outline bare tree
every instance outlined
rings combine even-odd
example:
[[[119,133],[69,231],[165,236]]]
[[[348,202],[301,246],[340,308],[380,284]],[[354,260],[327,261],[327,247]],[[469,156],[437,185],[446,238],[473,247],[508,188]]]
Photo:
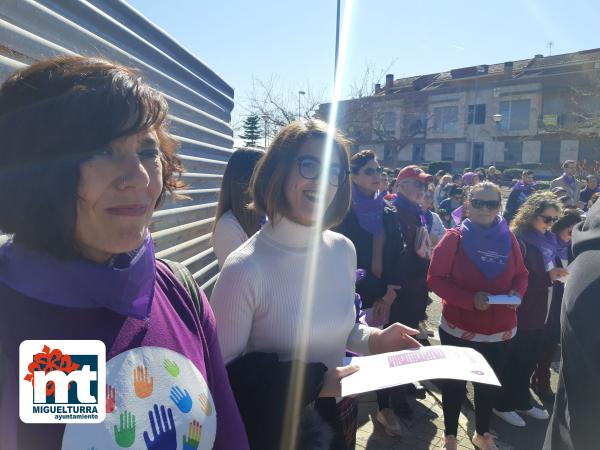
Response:
[[[309,85],[302,89],[303,94],[285,88],[277,77],[273,76],[267,80],[253,78],[251,90],[239,105],[244,115],[254,115],[261,118],[265,127],[268,137],[274,136],[280,128],[298,119],[308,119],[313,117],[320,104],[324,102],[325,94],[325,89],[316,90]]]
[[[374,90],[375,84],[381,84],[383,81],[385,76],[390,70],[396,62],[398,58],[393,58],[385,68],[378,69],[371,64],[366,64],[365,70],[360,78],[355,80],[350,86],[349,90],[350,98],[353,99],[357,99],[374,95]]]

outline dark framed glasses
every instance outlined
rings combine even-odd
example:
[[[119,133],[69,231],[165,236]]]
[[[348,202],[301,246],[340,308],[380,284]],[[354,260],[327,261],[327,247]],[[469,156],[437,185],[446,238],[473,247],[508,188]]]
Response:
[[[376,168],[367,168],[363,170],[363,174],[367,176],[372,176],[376,174],[380,175],[383,173],[383,169],[382,167],[378,167]]]
[[[540,216],[545,224],[552,224],[558,221],[559,219],[559,217],[555,216],[548,216],[540,215]]]
[[[471,206],[476,209],[483,209],[484,207],[490,210],[498,209],[499,208],[501,203],[500,200],[489,200],[471,199],[470,202]]]
[[[314,157],[310,156],[302,156],[297,158],[299,173],[303,178],[311,180],[318,180],[322,175],[323,171],[321,161]],[[333,164],[329,169],[329,184],[335,187],[339,187],[345,180],[348,174],[338,164]]]

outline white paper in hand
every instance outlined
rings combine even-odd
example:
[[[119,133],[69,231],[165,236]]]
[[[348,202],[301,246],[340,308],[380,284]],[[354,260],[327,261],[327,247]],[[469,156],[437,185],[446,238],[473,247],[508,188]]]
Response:
[[[493,370],[482,355],[473,349],[453,346],[433,346],[369,356],[346,358],[344,362],[348,364],[358,365],[360,370],[341,380],[342,396],[346,396],[381,389],[428,379],[455,379],[471,381],[499,386],[500,384]]]
[[[517,296],[511,295],[492,295],[488,297],[488,301],[490,305],[521,305],[521,298]]]

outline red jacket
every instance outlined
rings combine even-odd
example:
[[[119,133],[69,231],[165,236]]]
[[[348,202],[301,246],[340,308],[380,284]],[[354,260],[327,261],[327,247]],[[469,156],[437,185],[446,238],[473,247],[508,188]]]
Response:
[[[512,243],[512,249],[505,272],[491,280],[486,279],[484,275],[468,257],[463,247],[459,229],[452,229],[447,231],[434,250],[429,269],[427,281],[430,289],[442,298],[442,313],[447,322],[466,331],[489,335],[506,331],[513,329],[517,324],[517,318],[516,311],[504,305],[491,305],[487,311],[480,311],[475,309],[473,299],[476,292],[484,292],[495,295],[506,294],[512,290],[516,291],[522,298],[527,288],[528,278],[528,272],[524,264],[520,246],[515,236],[511,233]]]

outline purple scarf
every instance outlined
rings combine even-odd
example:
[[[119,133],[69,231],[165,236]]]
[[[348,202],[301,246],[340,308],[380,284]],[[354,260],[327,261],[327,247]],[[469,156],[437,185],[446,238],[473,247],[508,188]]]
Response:
[[[557,255],[558,247],[557,236],[553,233],[549,231],[542,233],[539,231],[530,228],[519,236],[521,238],[527,243],[536,247],[542,253],[545,270],[548,271],[554,266],[554,260]]]
[[[461,225],[464,209],[463,205],[459,206],[459,207],[452,211],[451,215],[453,220],[454,220],[455,225],[457,226]]]
[[[360,226],[366,231],[375,236],[384,232],[383,215],[385,203],[383,196],[378,194],[378,193],[373,196],[368,196],[364,195],[357,186],[353,184],[352,189],[352,210],[356,216]]]
[[[565,242],[557,236],[557,253],[558,257],[562,260],[567,260],[568,258],[568,249],[571,244],[570,240]]]
[[[149,313],[153,296],[156,276],[156,265],[153,243],[148,232],[142,245],[137,251],[114,256],[109,265],[102,265],[87,260],[63,261],[46,254],[30,250],[10,241],[0,248],[0,282],[27,296],[50,304],[79,308],[106,308],[120,314],[142,319]]]
[[[420,217],[421,225],[425,226],[427,222],[424,210],[420,206],[415,204],[411,202],[402,195],[398,194],[394,200],[393,205],[398,209],[405,209],[411,211],[415,213]]]
[[[473,222],[468,218],[463,221],[460,227],[460,232],[462,237],[464,249],[468,257],[478,268],[484,275],[486,279],[490,280],[500,275],[505,271],[512,248],[512,242],[507,222],[501,216],[497,216],[493,223],[489,228],[485,228]]]
[[[565,183],[569,186],[574,194],[576,194],[578,190],[578,186],[577,181],[574,176],[570,176],[565,173],[563,173],[562,178]]]

